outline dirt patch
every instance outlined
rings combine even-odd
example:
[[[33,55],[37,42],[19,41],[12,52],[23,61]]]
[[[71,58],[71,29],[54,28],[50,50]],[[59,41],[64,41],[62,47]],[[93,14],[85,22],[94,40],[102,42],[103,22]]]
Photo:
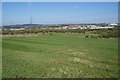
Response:
[[[74,57],[72,60],[72,61],[77,62],[83,63],[88,65],[89,63],[89,65],[93,64],[89,61],[84,59],[79,59],[81,58]]]
[[[77,57],[86,56],[86,53],[78,50],[74,50],[70,49],[66,51],[70,53],[67,54],[72,55]]]

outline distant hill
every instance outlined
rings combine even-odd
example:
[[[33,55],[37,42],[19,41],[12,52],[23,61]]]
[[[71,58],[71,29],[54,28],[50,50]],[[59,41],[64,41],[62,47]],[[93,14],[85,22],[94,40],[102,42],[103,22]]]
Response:
[[[44,25],[38,24],[19,24],[17,25],[12,25],[2,26],[5,27],[39,27]]]

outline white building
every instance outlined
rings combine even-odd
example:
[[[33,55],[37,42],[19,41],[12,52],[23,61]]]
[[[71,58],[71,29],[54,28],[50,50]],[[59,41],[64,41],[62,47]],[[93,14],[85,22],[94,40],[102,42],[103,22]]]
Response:
[[[68,29],[68,26],[64,26],[63,29]]]
[[[117,26],[117,24],[115,23],[111,23],[110,26]]]
[[[12,30],[24,30],[26,28],[11,28],[13,29],[9,29]]]

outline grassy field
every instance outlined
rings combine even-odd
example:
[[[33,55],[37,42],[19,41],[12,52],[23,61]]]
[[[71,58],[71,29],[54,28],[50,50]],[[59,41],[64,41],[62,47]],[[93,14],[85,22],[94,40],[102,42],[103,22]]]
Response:
[[[84,38],[84,34],[80,34],[74,33],[75,34],[69,33],[54,33],[52,36],[48,34],[42,35],[44,34],[40,34],[40,35],[35,37],[21,38],[7,38],[3,39],[3,77],[8,78],[22,77],[23,78],[114,78],[118,77],[118,40],[114,38],[112,39],[100,39]]]

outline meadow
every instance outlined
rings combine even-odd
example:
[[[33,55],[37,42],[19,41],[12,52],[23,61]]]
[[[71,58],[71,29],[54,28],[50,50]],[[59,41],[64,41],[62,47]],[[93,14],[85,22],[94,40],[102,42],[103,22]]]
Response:
[[[118,76],[118,40],[117,38],[99,39],[87,38],[83,37],[87,34],[71,33],[54,33],[51,35],[47,33],[45,34],[40,33],[39,36],[23,38],[3,38],[2,45],[3,55],[2,53],[3,64],[2,62],[3,69],[2,73],[4,78],[117,78]]]

